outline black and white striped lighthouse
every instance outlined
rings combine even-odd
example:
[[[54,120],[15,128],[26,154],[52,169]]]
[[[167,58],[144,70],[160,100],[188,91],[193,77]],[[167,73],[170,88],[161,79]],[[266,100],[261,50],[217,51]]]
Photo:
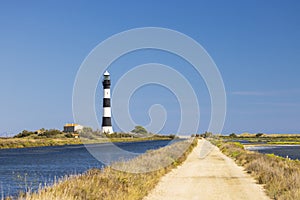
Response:
[[[111,86],[110,79],[110,75],[107,70],[104,74],[104,78],[102,83],[103,85],[103,92],[104,90],[103,97],[103,110],[102,127],[102,132],[105,133],[113,133],[112,125],[111,120],[111,115],[110,98],[110,84]]]

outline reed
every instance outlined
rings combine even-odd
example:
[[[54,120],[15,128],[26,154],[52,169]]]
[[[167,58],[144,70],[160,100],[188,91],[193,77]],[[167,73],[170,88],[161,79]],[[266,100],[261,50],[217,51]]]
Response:
[[[100,199],[110,200],[121,199],[131,199],[129,200],[141,199],[147,195],[155,186],[159,181],[161,177],[180,164],[186,159],[188,155],[197,144],[197,139],[191,139],[183,141],[177,142],[171,145],[155,150],[149,151],[129,161],[115,163],[110,166],[103,169],[92,169],[83,174],[67,177],[59,181],[53,185],[45,188],[41,188],[38,192],[32,193],[28,193],[19,197],[19,199],[34,200],[47,200],[51,199],[68,200],[74,199],[78,200],[85,199],[93,200]],[[134,173],[129,172],[134,170]]]

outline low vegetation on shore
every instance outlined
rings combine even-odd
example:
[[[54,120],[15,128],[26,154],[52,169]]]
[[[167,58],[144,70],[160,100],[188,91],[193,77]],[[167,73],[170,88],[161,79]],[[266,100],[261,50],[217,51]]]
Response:
[[[0,138],[0,149],[13,148],[18,148],[33,147],[48,146],[52,146],[69,145],[82,144],[81,140],[77,138],[42,138],[38,139],[28,138]]]
[[[82,131],[73,133],[65,133],[59,130],[53,129],[48,130],[46,129],[41,129],[38,131],[30,131],[24,130],[18,134],[13,137],[4,138],[0,138],[0,149],[9,148],[19,148],[30,147],[49,146],[71,145],[80,144],[100,143],[113,142],[130,142],[152,140],[169,140],[177,138],[175,135],[161,135],[149,133],[142,126],[137,126],[133,131],[137,132],[125,133],[117,133],[117,132],[110,134],[103,133],[98,130],[94,131],[91,128],[85,127]]]
[[[120,136],[112,138],[87,139],[73,138],[42,138],[38,139],[26,138],[0,138],[0,149],[15,148],[40,147],[43,146],[54,146],[69,145],[88,144],[97,143],[118,142],[135,142],[139,141],[160,140],[170,140],[175,138],[172,136],[166,135],[168,136],[154,135],[156,136],[147,137],[143,138],[127,137]]]
[[[20,199],[33,200],[43,200],[54,199],[67,200],[75,199],[79,200],[84,199],[94,200],[98,199],[119,200],[129,200],[141,199],[147,195],[155,186],[159,182],[160,178],[171,170],[179,165],[186,159],[188,155],[197,144],[197,139],[192,139],[177,142],[175,143],[157,150],[151,150],[129,161],[116,163],[103,169],[92,169],[81,175],[72,176],[59,181],[52,186],[41,189],[35,193],[28,193],[18,198]],[[135,173],[127,172],[133,170],[134,169]]]
[[[251,173],[255,178],[259,184],[263,184],[266,191],[267,195],[273,199],[279,200],[296,199],[300,199],[300,160],[291,160],[287,158],[283,158],[272,154],[262,154],[245,150],[243,146],[239,143],[235,142],[223,142],[220,140],[211,140],[214,144],[218,146],[223,153],[233,158],[239,165],[244,166],[248,173]]]
[[[238,141],[246,141],[250,144],[254,144],[258,143],[264,145],[299,145],[300,143],[300,135],[298,134],[267,134],[261,133],[251,134],[247,133],[239,134],[231,133],[230,135],[226,136],[219,136],[219,138],[221,138],[227,141],[233,141],[231,142]]]

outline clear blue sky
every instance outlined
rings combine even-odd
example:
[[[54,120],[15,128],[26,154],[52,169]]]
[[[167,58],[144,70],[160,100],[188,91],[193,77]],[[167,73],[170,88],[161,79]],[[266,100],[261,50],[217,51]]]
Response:
[[[24,129],[33,130],[44,127],[61,129],[65,122],[72,122],[72,92],[76,73],[85,57],[99,43],[112,35],[132,28],[152,26],[170,28],[181,32],[193,38],[205,48],[218,66],[223,78],[227,94],[227,115],[223,133],[237,132],[300,133],[300,19],[300,1],[285,1],[270,0],[262,1],[78,1],[26,1],[2,0],[0,6],[0,135],[17,133]],[[179,118],[177,104],[172,95],[162,88],[151,86],[143,88],[133,96],[132,115],[136,122],[145,125],[148,119],[146,111],[152,103],[174,102],[166,107],[171,116],[162,132],[171,134],[176,129]],[[151,62],[159,62],[171,64],[181,63],[170,55],[153,51],[144,51],[120,60],[110,67],[111,73],[117,76],[112,77],[113,83],[123,73],[136,65]],[[197,93],[200,102],[202,122],[198,132],[206,130],[209,117],[209,97],[203,81],[191,78],[191,84],[199,84],[199,90],[204,91]],[[154,90],[159,94],[160,98],[154,98]],[[101,100],[101,92],[95,96]],[[122,69],[116,65],[123,65]]]

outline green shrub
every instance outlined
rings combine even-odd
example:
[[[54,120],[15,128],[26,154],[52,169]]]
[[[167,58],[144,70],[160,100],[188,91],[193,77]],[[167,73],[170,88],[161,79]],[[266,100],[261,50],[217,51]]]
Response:
[[[38,135],[42,137],[43,137],[43,136],[47,138],[51,138],[55,137],[59,135],[63,136],[64,134],[64,133],[58,130],[54,129],[49,129],[51,130],[46,130],[40,134]]]
[[[232,133],[228,136],[231,137],[236,138],[238,136],[234,133]]]
[[[31,135],[35,134],[35,132],[27,131],[28,130],[23,130],[22,132],[14,136],[14,138],[20,138],[27,137]]]
[[[69,138],[73,138],[73,134],[72,133],[68,133],[64,135],[66,136],[64,137]]]
[[[146,134],[149,132],[142,126],[135,126],[135,127],[131,132],[139,134]]]

